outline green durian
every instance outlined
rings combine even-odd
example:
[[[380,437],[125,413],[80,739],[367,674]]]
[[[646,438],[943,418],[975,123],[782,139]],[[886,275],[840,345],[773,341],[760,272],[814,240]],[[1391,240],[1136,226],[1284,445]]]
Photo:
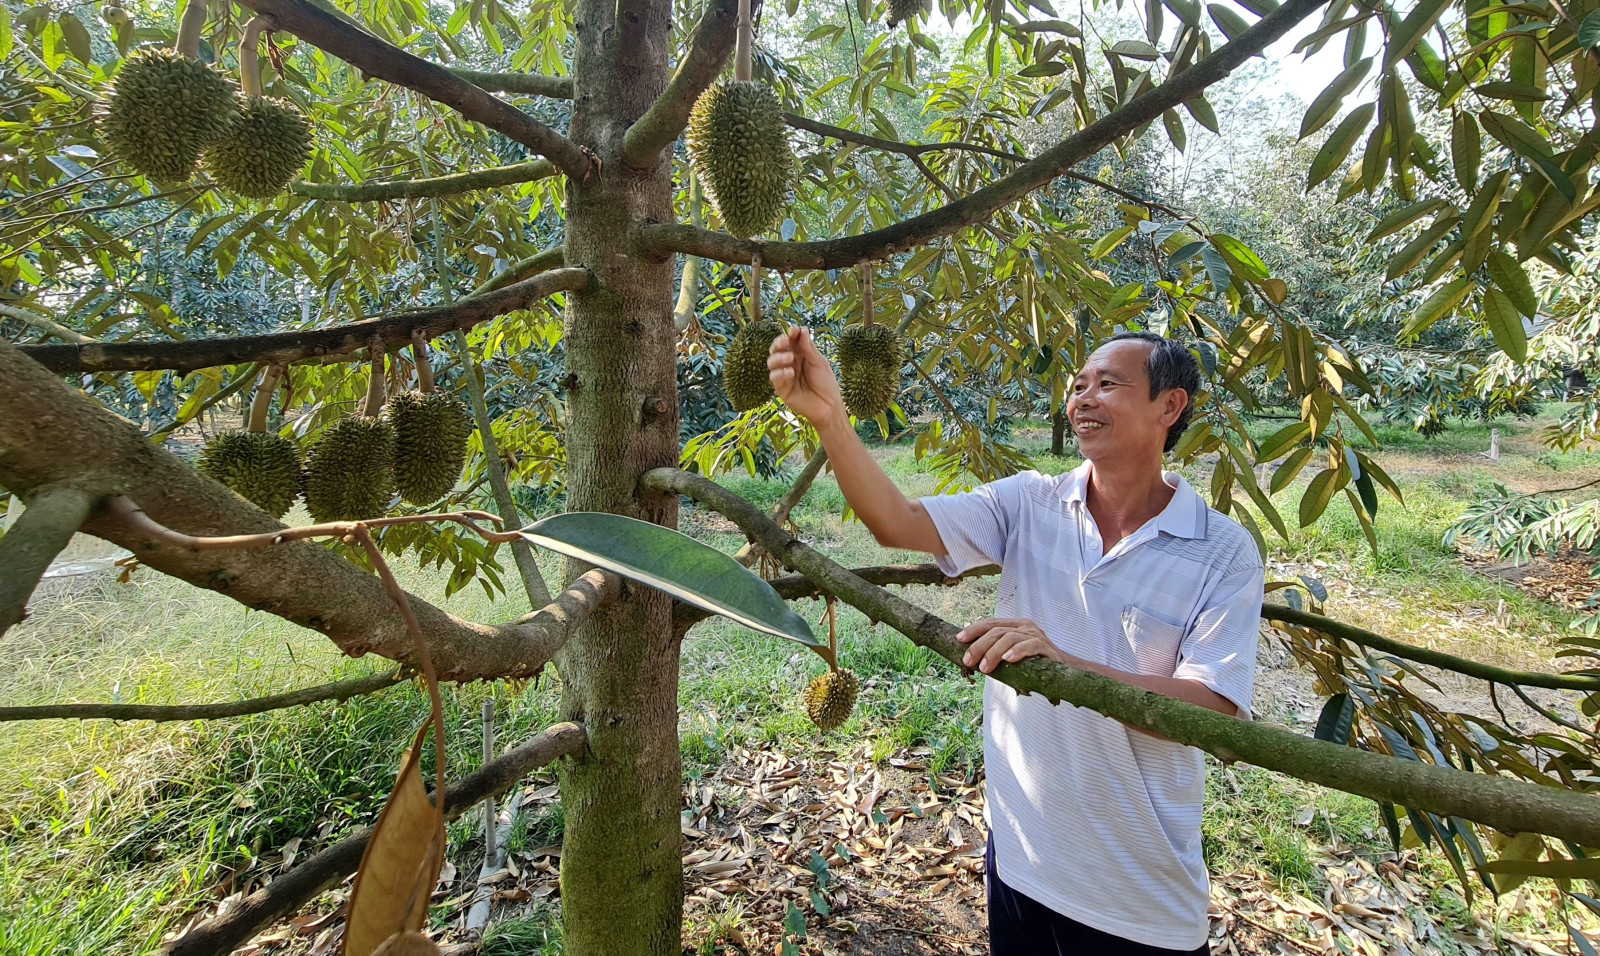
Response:
[[[298,450],[293,442],[275,433],[251,433],[235,431],[220,434],[208,441],[201,453],[198,466],[201,472],[225,485],[275,518],[283,518],[300,493],[301,465]]]
[[[723,376],[723,387],[735,411],[743,412],[762,405],[776,396],[771,384],[767,362],[773,340],[784,332],[783,324],[775,321],[763,320],[745,325],[730,343],[724,357]]]
[[[726,229],[736,237],[745,238],[767,231],[781,221],[794,174],[794,164],[779,99],[767,86],[755,81],[722,82],[705,91],[695,103],[689,121],[686,140],[690,162]]]
[[[326,428],[306,456],[305,498],[311,516],[315,522],[349,521],[379,517],[387,511],[393,497],[393,468],[396,444],[394,430],[388,422],[379,417],[353,416],[341,420]]]
[[[442,392],[428,392],[407,392],[391,398],[387,406],[387,416],[395,437],[394,475],[396,487],[404,500],[415,505],[431,504],[454,489],[466,459],[468,438],[472,430],[471,416],[462,402]]]
[[[812,680],[804,691],[804,702],[807,715],[815,725],[825,732],[833,730],[842,725],[847,720],[854,708],[860,688],[859,680],[849,669],[832,670]]]
[[[893,328],[884,325],[858,326],[848,327],[840,336],[838,352],[842,393],[848,410],[859,419],[873,418],[888,408],[899,392],[901,370],[905,360],[904,344]]]
[[[908,21],[915,15],[924,11],[925,7],[925,0],[889,0],[886,26],[891,29],[899,23]]]
[[[225,135],[241,109],[235,86],[208,65],[165,49],[143,49],[133,54],[118,72],[100,120],[100,134],[112,155],[156,183],[180,183],[192,177],[202,150]]]
[[[209,146],[204,153],[205,165],[212,178],[223,188],[247,198],[266,199],[279,194],[305,165],[312,153],[310,126],[302,114],[288,101],[253,95],[247,100],[225,135]]]

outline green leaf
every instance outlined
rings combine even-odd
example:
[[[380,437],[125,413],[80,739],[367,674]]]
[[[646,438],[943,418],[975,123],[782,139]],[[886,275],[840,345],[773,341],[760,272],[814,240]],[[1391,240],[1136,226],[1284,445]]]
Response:
[[[1404,206],[1382,219],[1366,237],[1364,241],[1369,244],[1395,233],[1435,210],[1445,205],[1445,200],[1437,198],[1414,203]]]
[[[1249,29],[1250,25],[1247,21],[1228,6],[1218,3],[1212,3],[1207,5],[1207,10],[1211,17],[1225,37],[1231,41],[1239,35]]]
[[[1586,50],[1593,50],[1600,45],[1600,10],[1596,10],[1585,17],[1578,30],[1577,37],[1580,46]]]
[[[1208,247],[1201,252],[1201,257],[1214,294],[1220,296],[1226,293],[1232,281],[1233,270],[1224,256],[1216,248]]]
[[[1464,239],[1469,240],[1476,236],[1490,225],[1509,184],[1510,170],[1501,169],[1489,177],[1462,218],[1462,234]]]
[[[1091,249],[1089,254],[1093,258],[1098,259],[1110,254],[1114,250],[1134,231],[1135,225],[1126,225],[1101,237]]]
[[[1375,103],[1366,103],[1352,111],[1332,132],[1313,160],[1308,177],[1307,190],[1329,178],[1346,159],[1360,135],[1371,121],[1376,109]]]
[[[1238,239],[1222,233],[1213,233],[1211,237],[1212,244],[1227,257],[1234,271],[1250,281],[1259,282],[1268,278],[1269,272],[1261,258],[1247,245]]]
[[[1519,363],[1527,360],[1527,339],[1522,317],[1507,294],[1499,288],[1491,287],[1485,291],[1483,306],[1484,319],[1498,347],[1510,358]]]
[[[9,57],[12,52],[14,42],[11,15],[9,11],[4,5],[0,5],[0,59]]]
[[[785,924],[785,934],[795,939],[804,939],[806,935],[806,924],[803,912],[795,905],[793,901],[789,899],[786,903]]]
[[[1372,57],[1367,57],[1340,73],[1315,99],[1304,115],[1298,137],[1304,139],[1322,128],[1336,116],[1344,100],[1364,79],[1372,64]]]
[[[89,66],[92,62],[92,46],[89,33],[77,17],[68,13],[62,13],[58,19],[68,51],[81,63]]]
[[[587,562],[656,588],[704,610],[720,614],[754,630],[796,641],[810,647],[823,647],[805,622],[767,583],[726,554],[677,531],[626,516],[595,512],[572,512],[551,516],[522,529],[520,535],[534,545]]]
[[[1274,460],[1302,440],[1310,435],[1311,425],[1304,421],[1298,421],[1280,429],[1259,445],[1257,452],[1257,463]]]
[[[1269,278],[1261,282],[1262,293],[1275,305],[1282,305],[1288,295],[1288,286],[1282,279],[1274,278]]]
[[[1517,259],[1501,250],[1494,250],[1488,254],[1487,265],[1494,284],[1510,298],[1517,311],[1530,318],[1535,317],[1537,310],[1537,300],[1525,271]]]
[[[1176,150],[1180,153],[1184,152],[1186,144],[1186,136],[1184,126],[1180,115],[1175,109],[1169,109],[1163,112],[1163,123],[1169,139]]]
[[[1469,193],[1475,191],[1482,155],[1481,134],[1477,121],[1471,114],[1463,111],[1453,113],[1451,143],[1453,168],[1458,185]]]
[[[1299,449],[1290,454],[1274,472],[1269,484],[1269,493],[1274,494],[1278,493],[1290,484],[1298,475],[1313,453],[1314,449],[1310,445]]]
[[[1194,257],[1207,247],[1207,243],[1203,241],[1196,241],[1187,244],[1171,255],[1168,260],[1168,266],[1173,269]]]
[[[1183,106],[1193,118],[1205,128],[1214,133],[1220,133],[1220,128],[1214,110],[1204,96],[1183,102]]]
[[[1475,92],[1481,96],[1490,98],[1523,102],[1544,102],[1550,97],[1540,88],[1507,81],[1493,81],[1476,86]]]
[[[1386,72],[1408,56],[1449,5],[1447,0],[1421,0],[1401,22],[1395,25],[1389,37],[1383,67]]]
[[[1469,291],[1473,281],[1470,277],[1462,276],[1435,290],[1408,320],[1400,331],[1400,338],[1407,339],[1420,334],[1440,319],[1451,313]]]
[[[1160,55],[1160,51],[1150,43],[1140,40],[1124,40],[1112,45],[1109,51],[1111,54],[1136,59],[1150,61],[1156,60]]]
[[[1329,698],[1321,712],[1314,733],[1316,739],[1342,744],[1348,744],[1352,729],[1355,710],[1355,700],[1347,693],[1340,693]]]
[[[1440,214],[1429,228],[1410,241],[1391,257],[1386,264],[1386,280],[1391,281],[1413,268],[1429,253],[1443,235],[1455,226],[1460,218],[1452,213],[1448,215]]]
[[[1570,203],[1577,203],[1577,188],[1559,164],[1553,158],[1550,145],[1543,136],[1518,118],[1486,110],[1479,114],[1479,119],[1486,131],[1509,149],[1529,160],[1564,198]]]
[[[1046,77],[1062,74],[1066,69],[1066,63],[1059,61],[1036,63],[1020,69],[1017,75],[1021,77]]]
[[[1340,470],[1324,469],[1313,478],[1306,490],[1299,504],[1299,521],[1302,528],[1306,527],[1315,522],[1324,512],[1337,488]]]
[[[1372,477],[1366,470],[1362,470],[1354,481],[1363,509],[1370,517],[1376,518],[1378,509],[1378,501]]]

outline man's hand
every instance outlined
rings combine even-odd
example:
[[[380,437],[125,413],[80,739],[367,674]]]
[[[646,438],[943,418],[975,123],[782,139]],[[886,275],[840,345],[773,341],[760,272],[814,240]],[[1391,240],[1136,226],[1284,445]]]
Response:
[[[830,421],[848,422],[840,388],[830,365],[817,349],[809,330],[793,327],[774,340],[770,348],[768,363],[770,380],[778,397],[792,410],[819,428]]]
[[[1001,662],[1014,662],[1036,656],[1043,656],[1061,663],[1077,663],[1054,645],[1035,622],[1029,619],[1007,618],[989,618],[971,624],[957,634],[957,640],[972,645],[963,657],[963,665],[973,667],[986,674],[991,673]]]

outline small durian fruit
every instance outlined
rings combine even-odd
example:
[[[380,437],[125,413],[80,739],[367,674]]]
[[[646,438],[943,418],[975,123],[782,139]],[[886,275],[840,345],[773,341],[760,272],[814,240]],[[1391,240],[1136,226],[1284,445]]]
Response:
[[[208,441],[201,453],[198,466],[201,472],[220,482],[276,519],[282,519],[299,495],[301,465],[298,450],[292,441],[275,433],[254,433],[235,431],[220,434]]]
[[[848,410],[859,419],[873,418],[888,408],[899,392],[901,370],[905,360],[904,344],[894,329],[884,325],[858,326],[846,328],[839,340],[840,387]]]
[[[804,693],[805,710],[810,720],[824,732],[832,731],[843,724],[852,712],[856,702],[860,687],[858,678],[849,669],[831,669],[831,671],[811,680]]]
[[[154,182],[166,184],[180,183],[191,178],[203,149],[226,135],[240,108],[236,88],[213,68],[167,49],[145,49],[133,53],[118,72],[99,122],[100,134],[111,154]]]
[[[260,96],[250,96],[224,136],[209,146],[204,153],[205,166],[212,178],[224,189],[247,198],[266,199],[281,193],[311,157],[312,148],[310,127],[304,116],[288,101]]]
[[[453,490],[465,463],[472,424],[470,413],[460,401],[442,392],[405,392],[390,399],[386,413],[395,437],[394,477],[396,487],[404,501],[422,506],[437,501]]]
[[[315,522],[351,521],[378,517],[386,512],[393,497],[394,477],[395,434],[389,423],[380,417],[361,415],[343,419],[326,428],[306,455],[306,506]]]
[[[898,23],[908,21],[914,16],[925,11],[925,0],[889,0],[886,26],[890,29],[894,28]]]
[[[784,332],[782,324],[770,319],[747,323],[738,333],[728,347],[724,357],[723,378],[724,389],[735,411],[742,413],[765,403],[775,397],[767,362],[773,340]]]
[[[768,87],[756,81],[722,82],[705,91],[696,101],[689,120],[686,142],[691,165],[729,232],[745,239],[769,230],[781,220],[794,174],[794,163],[780,101]]]

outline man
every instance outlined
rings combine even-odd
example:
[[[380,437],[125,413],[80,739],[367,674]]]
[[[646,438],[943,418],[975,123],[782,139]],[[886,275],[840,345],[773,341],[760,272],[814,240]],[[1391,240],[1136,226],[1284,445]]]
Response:
[[[1207,506],[1180,476],[1162,471],[1162,459],[1185,430],[1199,383],[1198,364],[1185,347],[1150,333],[1120,333],[1094,352],[1076,377],[1067,411],[1086,463],[1063,477],[1022,473],[959,495],[907,500],[877,464],[851,428],[834,375],[806,330],[794,329],[774,340],[769,357],[770,378],[780,398],[817,428],[847,501],[882,546],[930,552],[948,576],[989,562],[1001,564],[997,616],[965,627],[966,664],[988,674],[1002,662],[1041,656],[1224,713],[1249,718],[1263,584],[1263,566],[1253,541],[1239,525]],[[1200,751],[1136,730],[1091,711],[1020,694],[998,681],[986,681],[983,699],[989,835],[987,866],[990,940],[994,956],[1205,952],[1209,890],[1200,842],[1205,767]]]

